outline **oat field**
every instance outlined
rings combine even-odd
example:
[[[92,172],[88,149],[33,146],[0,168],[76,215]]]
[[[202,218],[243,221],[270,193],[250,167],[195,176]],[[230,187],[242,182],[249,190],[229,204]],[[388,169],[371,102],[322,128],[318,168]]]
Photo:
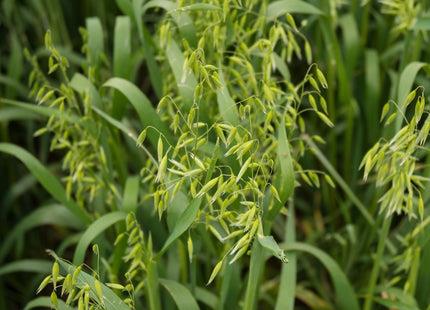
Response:
[[[429,93],[430,77],[430,2],[423,0],[267,0],[1,0],[0,11],[0,309],[104,309],[195,310],[199,309],[352,310],[430,310],[430,132]]]

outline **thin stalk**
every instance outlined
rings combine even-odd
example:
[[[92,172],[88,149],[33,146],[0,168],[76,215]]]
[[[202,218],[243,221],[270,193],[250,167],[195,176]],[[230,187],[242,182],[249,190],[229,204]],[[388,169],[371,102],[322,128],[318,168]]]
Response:
[[[366,220],[371,226],[375,226],[375,222],[370,213],[368,212],[366,207],[354,193],[332,165],[317,146],[311,139],[308,135],[303,135],[302,137],[309,146],[314,154],[335,180],[339,186],[343,189],[345,193],[351,201],[357,208]]]
[[[196,257],[193,257],[193,259],[191,263],[190,264],[190,268],[189,268],[191,287],[190,285],[191,292],[194,296],[195,292],[197,279],[197,266]]]
[[[379,275],[380,268],[381,262],[385,247],[387,237],[388,237],[389,230],[391,223],[391,217],[386,218],[384,217],[381,233],[378,240],[376,256],[375,257],[368,285],[368,291],[365,298],[364,310],[371,310],[373,303],[373,297],[376,285]]]

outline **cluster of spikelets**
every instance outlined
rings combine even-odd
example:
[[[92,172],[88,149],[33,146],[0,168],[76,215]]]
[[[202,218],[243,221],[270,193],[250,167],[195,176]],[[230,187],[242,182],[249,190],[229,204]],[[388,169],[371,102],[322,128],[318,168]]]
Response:
[[[112,199],[114,194],[118,194],[115,187],[110,185],[103,176],[107,174],[106,154],[100,140],[105,130],[96,119],[91,108],[94,98],[90,97],[88,93],[78,96],[70,85],[67,70],[69,66],[67,59],[53,46],[50,31],[45,34],[45,47],[50,53],[48,64],[48,75],[53,75],[58,72],[61,81],[59,86],[49,80],[40,68],[36,56],[32,56],[26,51],[27,58],[34,67],[29,79],[30,95],[34,97],[37,103],[53,108],[56,112],[50,116],[46,125],[34,133],[35,137],[47,133],[52,133],[50,151],[56,150],[65,151],[63,162],[63,169],[69,174],[63,179],[66,183],[66,191],[69,196],[73,196],[83,208],[92,202],[101,188],[108,189],[109,194],[107,200],[108,204]]]
[[[65,305],[77,306],[78,310],[104,308],[104,304],[114,302],[105,295],[105,290],[104,285],[109,288],[116,291],[126,297],[122,298],[124,303],[132,309],[135,309],[135,296],[143,295],[142,289],[150,287],[144,285],[144,281],[146,274],[150,268],[154,268],[152,264],[153,257],[152,240],[150,235],[146,241],[142,230],[134,215],[131,212],[126,219],[126,231],[118,235],[113,246],[125,246],[125,253],[123,259],[127,264],[128,268],[124,275],[126,284],[112,283],[107,283],[103,284],[99,279],[99,271],[100,257],[98,246],[94,245],[92,249],[97,258],[97,270],[91,270],[91,275],[83,271],[86,267],[82,265],[75,267],[64,260],[58,257],[52,252],[55,260],[52,266],[51,274],[45,277],[39,286],[36,293],[38,294],[50,284],[52,285],[53,289],[50,296],[52,305],[57,308],[59,304],[59,297],[65,297]],[[60,269],[66,270],[65,276],[61,274]],[[113,278],[114,281],[118,279]]]
[[[250,10],[259,4],[255,1],[248,1],[245,7],[224,1],[221,5],[232,14],[228,16],[238,29],[234,38],[228,37],[226,18],[219,9],[202,13],[196,12],[196,29],[199,39],[194,49],[186,40],[182,40],[185,57],[181,75],[169,80],[164,87],[168,94],[160,100],[157,110],[178,138],[173,144],[160,134],[157,150],[157,164],[150,161],[142,170],[143,182],[152,184],[154,206],[160,218],[174,202],[178,193],[186,193],[192,200],[201,200],[201,207],[195,224],[203,224],[221,243],[226,244],[226,250],[215,270],[220,266],[229,253],[231,264],[248,251],[257,233],[263,233],[263,212],[270,212],[276,204],[283,203],[274,180],[279,171],[278,155],[279,131],[285,130],[294,147],[293,156],[289,155],[296,172],[306,184],[319,187],[319,173],[332,185],[331,178],[321,172],[302,169],[298,161],[306,149],[299,135],[307,131],[303,115],[308,112],[312,112],[329,126],[333,126],[328,116],[327,105],[321,91],[328,86],[324,74],[315,65],[311,65],[303,78],[295,85],[285,77],[281,78],[273,73],[282,58],[290,61],[293,55],[302,59],[302,51],[296,38],[304,40],[306,61],[311,62],[310,45],[297,29],[293,16],[286,14],[287,23],[277,22],[267,28],[263,13],[255,17]],[[160,27],[160,45],[166,47],[167,55],[173,49],[177,49],[176,36],[186,36],[186,30],[176,26],[178,16],[171,14]],[[214,99],[224,100],[233,104],[216,112]],[[138,144],[142,145],[149,131],[155,129],[148,127],[143,130],[138,138]],[[232,42],[234,48],[228,51],[222,50]],[[320,137],[314,136],[316,141],[323,142]],[[191,93],[191,101],[185,97]],[[255,60],[260,71],[256,71]],[[193,244],[190,236],[188,244]],[[179,85],[179,94],[175,89]]]
[[[421,6],[418,1],[414,0],[380,0],[382,7],[382,13],[395,16],[397,20],[396,26],[390,31],[396,36],[410,29],[415,25],[416,19],[421,11]]]
[[[189,230],[201,224],[224,246],[208,282],[212,281],[226,261],[231,264],[247,253],[255,240],[285,263],[287,258],[272,236],[265,235],[273,218],[281,211],[296,184],[296,174],[308,185],[319,187],[321,174],[332,185],[330,177],[322,172],[303,169],[298,160],[307,152],[301,135],[307,132],[305,114],[311,113],[328,126],[334,126],[328,116],[327,104],[322,93],[328,86],[323,73],[312,61],[310,45],[297,28],[293,16],[286,14],[286,23],[281,21],[270,24],[265,18],[266,6],[262,5],[258,17],[251,10],[260,5],[258,1],[249,1],[245,4],[223,1],[221,10],[195,12],[198,43],[194,46],[186,40],[182,40],[184,60],[182,70],[171,73],[165,61],[161,68],[167,72],[163,87],[165,95],[159,102],[157,110],[163,121],[169,124],[177,139],[173,141],[153,127],[144,128],[137,139],[138,146],[147,150],[148,159],[141,171],[145,203],[149,196],[160,219],[175,206],[178,194],[199,205],[199,211]],[[94,99],[88,93],[79,98],[69,84],[67,76],[67,63],[52,45],[48,33],[46,46],[53,56],[49,63],[51,73],[61,70],[64,80],[60,88],[53,87],[46,79],[34,59],[36,82],[31,84],[40,103],[61,108],[64,113],[53,115],[41,133],[48,131],[54,134],[53,147],[67,150],[63,165],[70,176],[65,178],[69,194],[74,195],[83,207],[87,208],[99,189],[108,189],[107,205],[112,203],[112,196],[118,196],[114,184],[104,181],[105,156],[100,139],[102,127],[91,109]],[[112,288],[119,288],[131,294],[140,294],[154,258],[151,237],[146,240],[133,215],[128,216],[126,233],[118,235],[116,245],[126,240],[128,250],[124,258],[129,268],[125,276],[128,285],[112,284]],[[166,54],[180,52],[177,36],[187,38],[186,29],[177,26],[180,10],[170,14],[160,27],[160,46],[166,47]],[[64,291],[69,294],[68,300],[88,308],[92,303],[100,305],[103,295],[91,299],[85,284],[75,294],[73,280],[67,280]],[[304,58],[310,66],[303,76],[293,76],[299,82],[293,83],[283,59],[303,58],[300,40],[304,43]],[[155,157],[144,145],[149,130],[159,134]],[[97,65],[86,69],[90,82],[99,79]],[[227,17],[235,29],[235,37],[228,37],[226,17],[227,11],[232,14]],[[189,257],[193,257],[193,234],[189,233],[187,245]],[[127,298],[125,302],[134,308],[133,298]],[[50,282],[54,282],[52,276],[44,281],[43,286]],[[316,134],[313,138],[316,142],[324,142]],[[216,101],[224,103],[223,107],[217,106]],[[159,60],[167,56],[160,52]],[[77,115],[79,120],[69,118]]]
[[[79,310],[92,309],[104,303],[102,286],[101,282],[97,279],[94,280],[94,289],[92,289],[88,283],[84,283],[79,278],[82,270],[82,266],[77,266],[71,273],[67,273],[64,277],[60,273],[60,263],[56,260],[53,264],[51,274],[44,278],[44,279],[39,286],[37,293],[43,290],[48,284],[52,284],[53,290],[50,296],[51,302],[54,308],[57,308],[59,304],[59,297],[67,296],[65,303],[67,305],[76,304]]]
[[[198,108],[194,105],[187,114],[178,109],[171,126],[174,132],[179,132],[179,137],[175,145],[167,145],[160,135],[157,148],[158,164],[152,169],[155,188],[153,196],[155,207],[160,217],[179,191],[188,192],[193,199],[203,199],[206,203],[206,207],[202,208],[200,219],[219,241],[224,243],[230,240],[239,239],[231,248],[231,252],[234,256],[230,262],[234,262],[247,251],[252,240],[261,225],[261,215],[263,211],[264,199],[268,197],[267,193],[271,194],[267,209],[270,210],[275,202],[280,200],[278,191],[274,185],[273,177],[276,173],[277,143],[278,145],[277,130],[281,124],[295,124],[300,103],[293,100],[287,102],[289,113],[279,114],[255,100],[248,100],[241,105],[243,113],[239,112],[240,119],[244,122],[235,126],[225,122],[216,122],[211,125],[198,119]],[[313,171],[303,171],[299,169],[298,171],[306,183],[319,186],[318,175]],[[314,93],[316,87],[325,87],[325,80],[320,70],[315,69],[319,83],[311,76],[307,76]],[[163,99],[161,108],[170,109],[164,105],[170,104],[175,108],[175,101]],[[138,142],[142,143],[148,128],[139,135]],[[257,120],[263,109],[267,110],[265,119]],[[308,93],[310,105],[317,107],[312,95]],[[209,144],[209,136],[216,136],[216,144]],[[296,98],[307,96],[299,93]],[[285,96],[289,95],[280,91],[278,92]],[[301,166],[295,161],[296,167]],[[147,172],[147,166],[142,173]]]
[[[364,179],[366,180],[371,172],[375,171],[375,180],[376,186],[384,188],[384,193],[380,199],[380,212],[389,216],[395,213],[397,214],[404,213],[411,217],[416,216],[417,212],[422,220],[424,213],[424,204],[421,192],[423,188],[423,182],[428,180],[420,176],[417,164],[419,151],[422,150],[430,131],[430,119],[425,109],[425,100],[423,90],[419,87],[411,92],[400,106],[393,104],[387,103],[383,108],[381,120],[386,119],[385,124],[391,124],[399,115],[405,123],[403,127],[397,131],[393,137],[389,140],[382,139],[375,144],[367,153],[364,157],[360,167],[364,167]],[[407,119],[408,109],[414,102],[414,107],[411,118]],[[390,109],[395,110],[389,116]],[[395,105],[395,109],[390,107]]]

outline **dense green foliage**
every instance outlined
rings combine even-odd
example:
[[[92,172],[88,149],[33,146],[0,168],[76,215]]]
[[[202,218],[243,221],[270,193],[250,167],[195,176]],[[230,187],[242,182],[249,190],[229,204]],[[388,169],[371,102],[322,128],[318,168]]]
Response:
[[[199,2],[191,0],[118,0],[114,1],[2,0],[0,7],[0,167],[0,309],[51,307],[62,309],[363,309],[430,309],[430,227],[428,182],[430,178],[428,95],[430,5],[420,0],[279,0],[210,0]]]

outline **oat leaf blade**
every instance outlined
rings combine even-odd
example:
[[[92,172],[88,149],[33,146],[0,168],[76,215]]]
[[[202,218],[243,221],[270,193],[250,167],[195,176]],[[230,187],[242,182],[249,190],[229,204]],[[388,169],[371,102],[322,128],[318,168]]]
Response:
[[[51,298],[49,297],[38,297],[27,303],[24,309],[24,310],[28,310],[36,308],[40,308],[51,309],[52,307]],[[60,299],[59,298],[57,306],[55,307],[59,310],[70,310],[75,309],[70,306],[66,305],[66,303]]]
[[[159,117],[148,98],[144,95],[140,89],[132,83],[122,78],[111,78],[102,86],[106,87],[110,87],[115,89],[122,93],[129,101],[133,106],[137,112],[143,127],[152,126],[162,133],[168,142],[172,144],[174,140],[168,127]],[[148,130],[148,138],[151,142],[153,146],[157,146],[159,135],[155,130]]]
[[[91,242],[104,231],[111,226],[116,223],[126,218],[126,213],[119,211],[115,211],[117,212],[112,212],[104,215],[95,221],[89,226],[81,237],[76,247],[73,260],[73,265],[80,265],[84,260],[86,251]]]
[[[182,52],[179,47],[177,43],[172,39],[167,43],[166,50],[166,56],[175,78],[179,93],[185,102],[186,108],[190,108],[193,101],[194,96],[194,92],[197,82],[192,72],[184,71],[184,65],[185,59]]]
[[[202,198],[194,198],[191,202],[187,208],[180,216],[174,227],[172,232],[167,239],[164,244],[159,254],[160,255],[166,251],[174,241],[180,237],[191,225],[194,221],[198,213]]]
[[[281,0],[270,3],[267,9],[266,17],[270,20],[274,20],[280,16],[282,16],[287,13],[298,13],[316,15],[321,15],[324,13],[314,6],[304,1],[296,0]]]
[[[397,93],[397,102],[400,107],[407,97],[412,88],[414,82],[419,71],[427,65],[422,62],[411,62],[404,68],[400,76],[398,84]],[[402,113],[399,113],[396,118],[395,125],[396,125],[395,129],[400,129],[403,118],[402,117]]]
[[[20,220],[3,240],[0,249],[0,262],[4,259],[14,242],[15,241],[24,237],[25,233],[34,228],[46,225],[54,225],[58,227],[62,227],[75,229],[79,229],[83,227],[83,223],[69,210],[62,205],[55,204],[53,205],[49,205],[38,208]]]
[[[46,274],[50,272],[52,266],[52,262],[46,260],[34,259],[22,259],[24,260],[19,260],[0,266],[0,277],[10,273],[21,272],[31,272],[43,274]]]
[[[227,122],[235,126],[240,124],[239,117],[236,105],[234,101],[231,97],[223,76],[222,70],[219,68],[219,76],[222,86],[217,92],[217,99],[219,111],[223,119]]]
[[[113,75],[119,77],[129,79],[131,78],[131,73],[132,65],[131,61],[132,57],[131,50],[131,22],[129,16],[118,16],[115,21],[114,38],[113,61]],[[126,102],[125,98],[117,92],[114,93],[112,115],[119,120],[123,115],[125,110]]]
[[[20,160],[30,171],[40,183],[52,196],[55,199],[66,207],[78,218],[84,223],[90,223],[90,217],[85,210],[78,206],[74,201],[67,197],[66,191],[58,179],[31,154],[27,151],[19,146],[8,143],[0,143],[0,152],[8,154],[13,156]]]
[[[76,91],[80,94],[88,93],[92,102],[93,107],[94,106],[101,107],[101,99],[99,94],[96,88],[95,87],[87,77],[79,73],[76,73],[70,82],[70,86]]]
[[[137,206],[138,197],[139,189],[139,180],[140,182],[139,176],[129,176],[126,181],[124,192],[122,209],[126,212],[133,212],[136,210]]]
[[[292,252],[286,252],[286,257],[289,262],[287,265],[282,265],[281,275],[279,288],[277,297],[275,310],[290,309],[294,309],[296,287],[297,275],[297,260],[296,253]],[[285,241],[288,243],[292,243],[296,241],[295,224],[295,215],[294,204],[289,204],[285,234]]]
[[[89,61],[92,66],[96,66],[100,60],[100,56],[104,51],[104,37],[103,30],[100,19],[97,17],[91,17],[86,19],[86,27],[88,31],[88,45]]]
[[[268,216],[268,220],[272,220],[277,215],[279,211],[285,204],[293,192],[295,180],[294,171],[290,149],[285,127],[285,120],[283,120],[279,126],[278,131],[277,159],[278,171],[275,178],[275,186],[278,192],[281,201],[277,201],[273,208],[269,212]]]
[[[415,23],[413,27],[411,27],[415,30],[422,30],[426,31],[430,30],[430,17],[426,16],[422,16],[424,17],[419,17],[417,18]]]
[[[411,90],[417,74],[426,64],[422,62],[411,62],[405,67],[400,76],[398,89],[397,92],[397,99],[399,105],[400,103],[400,106]]]
[[[159,283],[167,290],[175,302],[179,310],[198,310],[200,309],[196,301],[190,291],[184,286],[176,281],[171,280],[167,279],[159,279]]]
[[[351,284],[346,276],[336,261],[323,251],[311,245],[303,243],[297,242],[292,243],[288,243],[280,246],[287,251],[293,251],[304,252],[310,254],[316,258],[322,263],[329,273],[334,286],[336,298],[337,309],[346,310],[358,310],[360,309],[356,294]]]

